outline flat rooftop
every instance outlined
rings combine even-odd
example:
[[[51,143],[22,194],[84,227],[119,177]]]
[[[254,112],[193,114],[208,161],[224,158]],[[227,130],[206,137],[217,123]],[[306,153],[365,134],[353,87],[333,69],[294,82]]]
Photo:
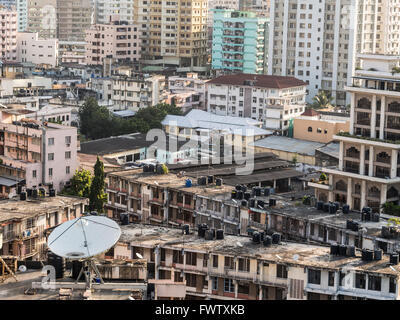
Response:
[[[317,267],[325,269],[336,270],[348,268],[365,272],[377,273],[381,273],[398,277],[400,270],[400,265],[392,266],[394,270],[389,266],[389,257],[385,254],[382,259],[383,260],[366,262],[361,260],[361,253],[356,251],[356,257],[345,257],[331,256],[329,247],[286,242],[268,247],[258,244],[253,243],[250,237],[242,236],[225,235],[223,240],[207,240],[200,238],[193,232],[188,235],[182,235],[182,231],[178,229],[136,224],[133,224],[125,226],[121,226],[122,233],[120,242],[147,247],[153,247],[157,245],[179,250],[184,249],[188,251],[197,251],[209,253],[224,254],[230,256],[236,256],[245,257],[262,260],[274,263],[281,263],[307,267]]]
[[[42,198],[35,200],[30,199],[23,201],[16,199],[0,200],[0,222],[4,221],[13,220],[19,220],[32,217],[41,214],[62,209],[67,206],[69,206],[87,202],[88,200],[83,198],[68,196],[58,196],[54,197],[48,197]]]

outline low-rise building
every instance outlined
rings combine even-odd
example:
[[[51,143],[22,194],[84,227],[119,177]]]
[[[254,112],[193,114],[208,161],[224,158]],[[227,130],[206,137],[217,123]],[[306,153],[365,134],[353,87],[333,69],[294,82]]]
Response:
[[[60,63],[68,63],[85,64],[86,55],[85,45],[86,47],[86,42],[84,41],[72,41],[60,40],[59,43],[59,55]]]
[[[31,62],[35,64],[46,64],[50,65],[54,67],[58,65],[58,56],[59,52],[58,43],[58,39],[39,39],[38,33],[26,32],[17,32],[17,61],[22,62]]]

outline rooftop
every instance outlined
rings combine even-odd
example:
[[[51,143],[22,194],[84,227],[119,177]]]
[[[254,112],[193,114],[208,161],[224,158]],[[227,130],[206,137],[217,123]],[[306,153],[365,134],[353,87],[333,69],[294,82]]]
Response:
[[[281,136],[269,136],[265,138],[251,143],[252,146],[259,147],[288,152],[295,153],[303,155],[311,156],[315,156],[315,150],[324,146],[325,144],[321,143],[297,139]]]
[[[87,199],[76,197],[68,196],[58,196],[54,197],[49,197],[41,198],[37,200],[30,199],[23,201],[15,199],[11,199],[5,200],[0,201],[0,222],[10,220],[18,220],[36,216],[36,215],[46,213],[46,212],[64,209],[64,207],[78,204],[87,202]]]
[[[277,89],[283,89],[287,88],[303,86],[307,86],[307,83],[294,77],[278,76],[267,75],[245,74],[236,74],[232,75],[221,76],[211,80],[206,84],[220,84],[229,85],[246,86],[266,88]]]
[[[192,233],[188,235],[182,235],[182,231],[178,229],[135,224],[121,227],[122,231],[120,242],[130,243],[132,245],[136,244],[140,246],[153,247],[157,245],[179,250],[184,249],[188,251],[195,251],[224,254],[230,256],[235,256],[246,257],[271,262],[308,267],[319,267],[325,269],[336,270],[346,268],[374,273],[381,273],[389,275],[398,276],[400,269],[400,265],[389,267],[389,260],[388,256],[384,255],[381,261],[366,262],[361,260],[361,255],[358,251],[355,257],[346,257],[330,256],[330,248],[321,246],[288,242],[283,242],[279,245],[273,245],[269,247],[253,243],[250,237],[242,236],[225,235],[223,240],[207,240],[198,237],[196,233]]]

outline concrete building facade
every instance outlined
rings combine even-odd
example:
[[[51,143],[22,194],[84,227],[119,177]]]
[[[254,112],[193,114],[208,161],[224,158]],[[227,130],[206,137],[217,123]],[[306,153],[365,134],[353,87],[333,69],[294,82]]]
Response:
[[[16,62],[17,58],[17,12],[15,7],[8,8],[2,7],[4,8],[0,8],[0,31],[2,36],[0,42],[0,59],[3,61],[9,61]]]
[[[48,64],[55,68],[58,64],[58,56],[59,52],[58,43],[58,39],[39,39],[38,33],[18,32],[17,37],[17,58],[18,62],[30,62],[36,64]]]

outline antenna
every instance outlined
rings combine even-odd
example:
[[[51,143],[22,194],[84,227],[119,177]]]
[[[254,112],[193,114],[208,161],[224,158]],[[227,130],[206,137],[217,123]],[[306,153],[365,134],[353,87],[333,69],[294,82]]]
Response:
[[[90,289],[95,275],[99,278],[101,283],[104,283],[102,279],[99,271],[94,261],[94,257],[107,251],[115,245],[119,239],[121,234],[120,228],[116,222],[104,216],[84,216],[65,222],[53,230],[48,239],[48,246],[51,251],[57,255],[72,260],[78,260],[83,261],[83,266],[76,281],[77,283],[84,273],[87,288]]]

